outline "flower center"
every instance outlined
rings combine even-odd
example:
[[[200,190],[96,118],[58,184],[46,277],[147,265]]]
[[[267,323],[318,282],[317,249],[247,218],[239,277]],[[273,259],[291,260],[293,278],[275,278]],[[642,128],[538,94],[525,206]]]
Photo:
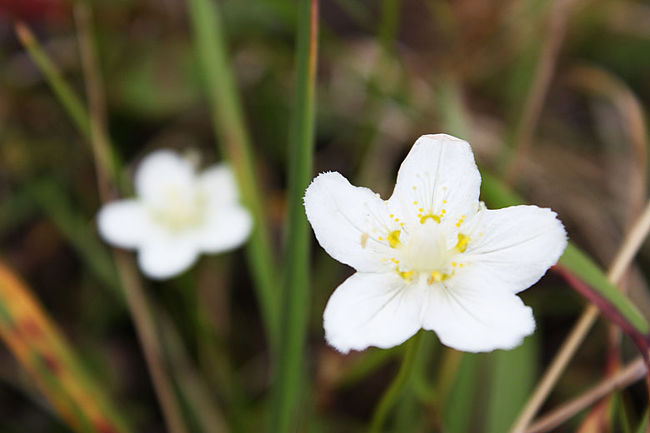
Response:
[[[457,269],[464,267],[462,255],[466,250],[471,240],[470,236],[459,232],[447,224],[439,224],[433,218],[425,223],[417,226],[410,232],[395,230],[388,235],[387,240],[395,253],[390,259],[400,277],[408,282],[424,279],[430,285],[446,281],[454,276]]]
[[[159,204],[150,207],[150,211],[154,220],[163,226],[172,233],[177,233],[199,225],[203,222],[205,214],[207,201],[205,195],[202,191],[194,191],[190,192],[174,186],[168,186],[163,195],[164,199]]]

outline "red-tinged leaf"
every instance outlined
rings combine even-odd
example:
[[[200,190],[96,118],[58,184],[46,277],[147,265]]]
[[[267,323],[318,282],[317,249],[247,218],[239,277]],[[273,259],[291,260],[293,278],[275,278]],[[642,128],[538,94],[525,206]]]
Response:
[[[0,262],[0,337],[6,344],[23,368],[30,374],[57,411],[73,430],[80,432],[125,433],[130,432],[125,423],[109,405],[106,397],[94,383],[83,368],[63,336],[44,311],[26,284],[8,267]]]

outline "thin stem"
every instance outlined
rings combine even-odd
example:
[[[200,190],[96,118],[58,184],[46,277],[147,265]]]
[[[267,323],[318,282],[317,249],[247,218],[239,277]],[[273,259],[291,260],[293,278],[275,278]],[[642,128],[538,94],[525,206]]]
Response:
[[[247,253],[254,280],[263,320],[271,348],[276,348],[279,339],[280,309],[280,293],[278,289],[278,279],[265,212],[265,207],[258,181],[248,132],[245,123],[236,83],[228,56],[226,43],[218,3],[210,0],[188,0],[189,14],[193,28],[208,99],[211,107],[214,131],[223,153],[228,159],[234,170],[242,195],[243,200],[252,213],[255,226],[247,247]]]
[[[108,167],[110,167],[109,144],[104,133],[107,129],[106,124],[106,101],[92,37],[92,20],[90,8],[85,2],[76,2],[73,9],[79,44],[80,56],[88,102],[90,115],[90,138],[97,174],[98,189],[103,201],[108,201],[111,197],[110,180]]]
[[[541,418],[528,428],[524,433],[541,433],[551,431],[579,412],[585,409],[616,390],[622,389],[639,380],[645,375],[647,370],[645,362],[642,357],[638,357],[636,360],[629,364],[618,373],[604,380],[596,386],[590,389],[581,395]]]
[[[532,140],[541,112],[555,66],[558,54],[564,38],[572,4],[576,0],[556,0],[552,6],[544,44],[534,75],[533,82],[529,89],[521,116],[516,127],[514,141],[515,154],[507,170],[505,180],[510,184],[515,182],[522,169],[522,164],[532,145]]]
[[[510,433],[523,433],[526,428],[548,396],[562,373],[565,369],[598,316],[598,308],[591,304],[585,309],[542,378],[511,429]],[[633,226],[619,250],[608,272],[608,279],[615,284],[621,279],[650,230],[650,202],[649,200],[642,214]]]
[[[374,412],[371,424],[368,433],[380,433],[391,409],[393,408],[408,382],[415,363],[417,350],[421,339],[422,331],[419,331],[409,342],[408,340],[403,362],[397,375],[382,397]]]
[[[310,289],[309,274],[310,240],[309,229],[304,210],[302,198],[312,176],[315,122],[316,77],[318,53],[319,0],[300,0],[297,21],[297,33],[296,56],[297,60],[295,104],[293,114],[289,158],[287,244],[284,261],[284,267],[286,271],[283,297],[281,333],[278,355],[276,382],[273,392],[271,420],[271,432],[280,432],[291,431],[299,410],[299,399],[304,373],[304,343],[306,339],[309,307],[308,302]]]
[[[131,258],[123,252],[114,250],[116,264],[135,326],[168,429],[172,433],[183,433],[187,432],[173,389],[170,378],[166,370],[152,312],[144,291],[141,280]],[[96,164],[99,192],[103,202],[110,200],[110,184],[104,164],[110,154],[106,131],[105,100],[92,39],[92,23],[90,7],[86,3],[78,2],[73,6],[80,45],[80,52],[89,101],[91,125],[90,137]]]
[[[78,130],[88,141],[92,145],[100,140],[104,142],[99,149],[93,150],[96,155],[97,170],[103,172],[102,176],[106,177],[111,182],[117,182],[120,164],[118,159],[111,146],[108,138],[105,134],[97,140],[92,140],[93,130],[96,135],[100,132],[93,124],[93,120],[87,111],[81,99],[74,90],[64,79],[60,71],[52,61],[27,25],[18,21],[15,26],[15,31],[18,38],[27,51],[29,55],[45,78],[53,92]],[[80,49],[82,56],[82,66],[86,72],[90,69],[96,69],[94,61],[89,63],[85,60],[90,55],[88,51],[93,49],[88,43],[89,39],[80,38]],[[100,102],[101,96],[96,95],[96,87],[87,84],[87,89],[91,103]],[[81,16],[77,18],[77,25],[83,25],[84,20],[82,11]],[[100,190],[105,190],[106,186],[100,186]]]
[[[27,25],[18,21],[15,25],[15,31],[18,39],[27,51],[30,57],[35,63],[50,85],[57,98],[79,130],[87,137],[90,137],[90,120],[82,101],[74,91],[63,78],[61,73],[45,52],[32,32]]]
[[[188,431],[184,423],[178,403],[174,395],[173,387],[163,359],[163,351],[159,341],[154,318],[150,303],[146,296],[139,273],[135,266],[131,257],[123,251],[114,250],[114,256],[120,279],[122,283],[136,331],[138,335],[157,396],[160,404],[169,433],[184,433]]]

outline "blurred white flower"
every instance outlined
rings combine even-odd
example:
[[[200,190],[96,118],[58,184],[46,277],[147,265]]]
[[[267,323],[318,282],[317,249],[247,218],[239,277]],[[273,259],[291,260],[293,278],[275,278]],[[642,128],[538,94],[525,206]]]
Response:
[[[386,202],[369,189],[352,185],[337,172],[322,173],[312,182],[305,194],[306,213],[321,246],[335,259],[358,270],[338,287],[330,298],[324,313],[324,325],[327,341],[339,351],[362,350],[370,346],[388,348],[402,343],[422,328],[435,331],[443,344],[464,351],[476,352],[513,348],[534,331],[535,323],[532,312],[516,294],[532,285],[558,260],[567,244],[564,227],[551,210],[532,206],[518,206],[489,211],[479,200],[481,178],[469,143],[447,134],[420,136],[401,166],[392,196]]]
[[[98,225],[100,236],[113,246],[137,250],[138,264],[144,274],[153,279],[166,279],[181,273],[193,264],[201,253],[217,253],[232,249],[243,244],[251,232],[252,222],[250,214],[238,201],[237,185],[229,167],[224,164],[215,165],[200,173],[196,172],[194,165],[188,160],[169,150],[158,150],[144,158],[135,173],[135,184],[136,198],[121,200],[106,204],[99,210]]]

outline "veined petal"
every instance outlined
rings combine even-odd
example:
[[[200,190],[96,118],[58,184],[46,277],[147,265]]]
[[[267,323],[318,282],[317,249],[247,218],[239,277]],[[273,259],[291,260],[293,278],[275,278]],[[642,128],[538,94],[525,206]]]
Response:
[[[203,171],[200,175],[198,180],[200,189],[201,187],[208,198],[214,203],[225,204],[235,203],[238,199],[238,193],[237,184],[233,173],[228,164],[221,163],[212,166]]]
[[[554,265],[562,254],[567,244],[566,232],[556,213],[548,209],[535,206],[515,206],[496,210],[481,210],[467,224],[470,239],[462,259],[470,264],[467,271],[479,273],[514,293],[524,290],[540,279],[550,266]]]
[[[531,308],[524,305],[518,296],[500,287],[491,286],[483,280],[481,274],[465,274],[464,276],[458,275],[446,282],[429,287],[428,294],[422,317],[422,325],[424,329],[435,331],[443,344],[458,350],[473,352],[483,352],[498,349],[511,349],[522,343],[524,337],[531,334],[535,328],[535,323]]]
[[[170,200],[176,201],[178,206],[187,206],[192,204],[190,200],[194,200],[196,179],[194,168],[189,161],[170,150],[159,150],[153,152],[145,157],[137,168],[134,179],[136,194],[150,206],[157,208],[170,206]]]
[[[335,171],[318,175],[306,191],[304,200],[307,217],[321,246],[335,259],[364,272],[382,272],[387,270],[388,262],[399,245],[402,228],[399,220],[391,219],[390,211],[387,203],[369,189],[351,185],[343,176]]]
[[[126,199],[107,203],[101,208],[97,216],[98,231],[102,238],[110,244],[121,248],[132,249],[137,247],[147,240],[152,223],[150,216],[141,202],[133,199]]]
[[[466,141],[444,134],[422,135],[416,142],[400,167],[394,192],[389,201],[392,208],[400,209],[401,217],[407,220],[409,225],[424,223],[429,221],[458,223],[463,216],[468,217],[477,212],[481,178],[470,145]]]
[[[393,273],[367,273],[357,272],[337,288],[329,300],[324,313],[325,336],[329,344],[344,353],[354,350],[363,350],[370,346],[389,348],[400,344],[416,333],[420,328],[420,313],[423,296],[417,285],[406,285],[403,279]]]
[[[250,234],[253,224],[252,218],[249,212],[241,206],[237,205],[229,205],[226,207],[216,207],[210,211],[206,217],[207,220],[205,226],[197,232],[197,243],[202,251],[209,253],[216,253],[233,249],[243,244]]]
[[[198,248],[191,236],[166,236],[160,235],[144,244],[138,251],[138,264],[143,273],[150,278],[158,280],[168,279],[181,273],[193,265],[198,256]]]

